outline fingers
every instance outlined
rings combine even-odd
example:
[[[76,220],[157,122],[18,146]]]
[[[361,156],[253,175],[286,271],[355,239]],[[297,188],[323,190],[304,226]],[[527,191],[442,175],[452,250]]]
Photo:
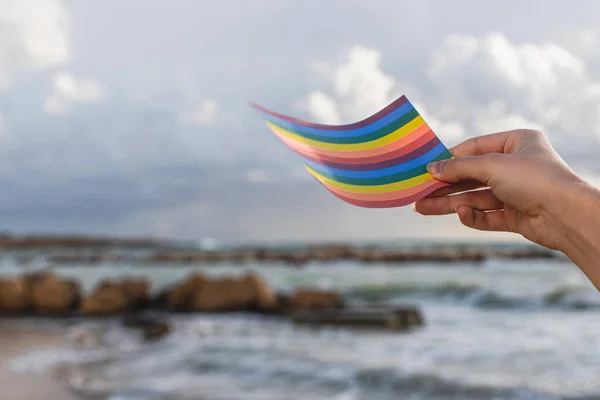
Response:
[[[484,186],[480,182],[474,181],[464,181],[440,188],[433,192],[427,196],[428,198],[433,197],[438,197],[445,196],[451,194],[457,193],[464,192],[471,190],[482,188]]]
[[[509,131],[505,132],[501,132],[469,139],[454,147],[450,151],[455,157],[474,156],[479,156],[491,153],[504,153],[505,146],[510,137],[515,134],[515,131]]]
[[[490,178],[498,167],[499,157],[507,157],[501,154],[495,153],[481,156],[468,156],[450,159],[431,163],[427,165],[427,169],[436,179],[450,183],[456,183],[462,181],[478,181],[487,186]]]
[[[500,200],[499,201],[490,189],[481,190],[464,193],[451,196],[428,198],[423,198],[415,203],[415,211],[424,215],[442,215],[455,213],[458,206],[465,205],[475,210],[484,211],[495,210],[499,210],[503,209],[504,205]]]
[[[507,232],[510,231],[508,223],[504,211],[496,211],[486,212],[475,210],[466,205],[461,205],[457,207],[457,213],[462,224],[473,229],[485,231],[503,231]]]

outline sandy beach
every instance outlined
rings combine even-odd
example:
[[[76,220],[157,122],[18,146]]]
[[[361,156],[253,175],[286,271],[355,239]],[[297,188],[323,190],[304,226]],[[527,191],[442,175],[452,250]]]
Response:
[[[12,359],[28,351],[60,345],[61,337],[53,332],[40,331],[2,328],[0,332],[0,399],[5,400],[77,400],[76,396],[65,389],[58,383],[46,377],[26,374],[21,374],[10,371],[7,364]]]

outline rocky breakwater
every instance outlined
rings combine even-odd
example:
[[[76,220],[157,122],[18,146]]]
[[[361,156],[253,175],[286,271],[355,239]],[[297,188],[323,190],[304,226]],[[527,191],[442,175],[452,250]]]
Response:
[[[165,289],[156,296],[152,296],[150,283],[142,277],[128,277],[117,280],[102,281],[89,293],[82,293],[77,282],[62,278],[50,272],[0,279],[0,315],[37,315],[95,317],[123,316],[125,326],[141,328],[146,338],[157,338],[171,331],[165,322],[144,316],[144,311],[189,313],[198,312],[207,313],[246,312],[266,314],[290,319],[297,323],[321,324],[392,329],[398,330],[423,325],[423,320],[419,310],[413,307],[390,309],[356,309],[346,305],[340,293],[300,287],[291,293],[278,293],[258,274],[250,273],[240,276],[211,277],[200,273],[192,275]]]
[[[449,263],[454,262],[480,262],[490,259],[563,259],[560,254],[540,247],[532,246],[515,247],[505,246],[449,245],[402,247],[388,247],[341,245],[318,245],[291,249],[277,248],[243,247],[230,249],[210,250],[189,249],[185,250],[162,248],[139,254],[118,254],[105,249],[94,249],[83,252],[76,250],[64,251],[49,255],[46,261],[56,265],[88,265],[106,263],[119,263],[153,265],[193,265],[225,263],[232,264],[258,264],[281,263],[298,267],[310,262],[318,262],[323,263],[341,261],[359,262],[364,264],[377,263],[401,264],[423,262]]]

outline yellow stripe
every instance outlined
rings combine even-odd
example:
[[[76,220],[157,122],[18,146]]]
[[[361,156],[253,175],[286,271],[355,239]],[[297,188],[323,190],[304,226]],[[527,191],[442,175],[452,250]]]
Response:
[[[379,194],[384,193],[411,188],[418,185],[433,179],[432,175],[429,172],[406,180],[394,183],[374,186],[368,186],[354,185],[342,183],[332,180],[320,174],[306,165],[303,166],[320,181],[336,188],[355,193]]]
[[[354,151],[367,150],[381,147],[390,144],[407,135],[425,123],[421,116],[418,116],[395,131],[379,139],[363,143],[349,144],[338,144],[326,143],[305,138],[278,127],[267,121],[266,123],[273,132],[283,135],[295,141],[300,142],[321,149],[343,151]]]

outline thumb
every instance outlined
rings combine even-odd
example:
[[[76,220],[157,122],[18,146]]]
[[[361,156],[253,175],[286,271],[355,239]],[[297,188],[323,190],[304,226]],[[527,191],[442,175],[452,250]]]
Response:
[[[462,181],[473,180],[487,184],[495,168],[497,156],[503,156],[500,154],[488,154],[481,156],[474,156],[460,157],[431,163],[427,165],[428,172],[432,174],[435,179],[450,183],[454,183]]]

